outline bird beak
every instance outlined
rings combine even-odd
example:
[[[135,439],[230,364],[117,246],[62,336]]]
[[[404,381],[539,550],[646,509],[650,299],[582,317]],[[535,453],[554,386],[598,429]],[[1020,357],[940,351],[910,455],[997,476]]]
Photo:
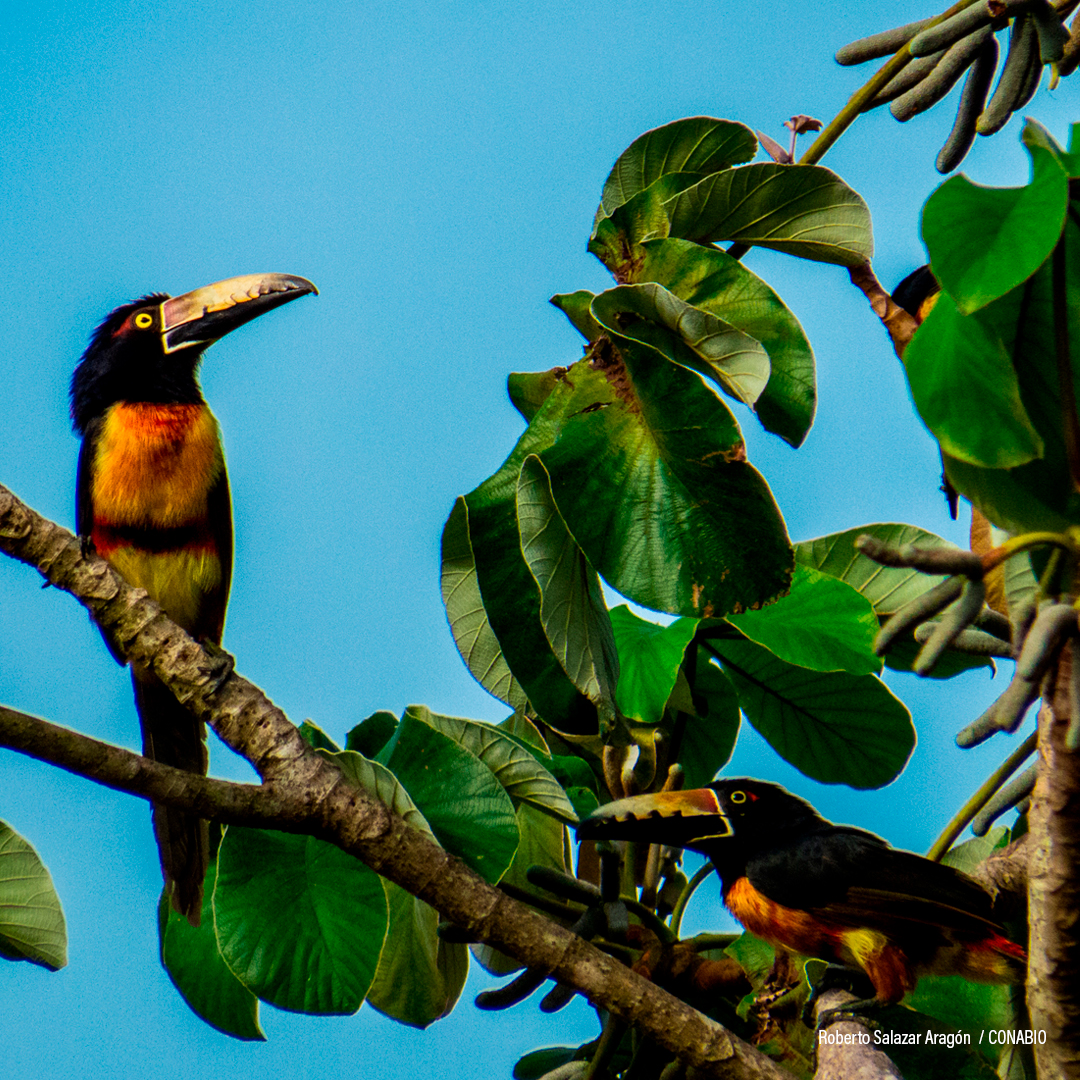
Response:
[[[247,322],[270,310],[304,295],[318,291],[313,283],[302,277],[280,274],[252,274],[228,279],[164,301],[161,305],[161,332],[163,347],[166,354],[193,346],[207,346]]]
[[[595,839],[622,839],[693,848],[697,841],[719,839],[734,836],[734,830],[715,793],[708,788],[684,791],[655,793],[614,801],[603,806],[581,822],[577,829],[578,840]]]

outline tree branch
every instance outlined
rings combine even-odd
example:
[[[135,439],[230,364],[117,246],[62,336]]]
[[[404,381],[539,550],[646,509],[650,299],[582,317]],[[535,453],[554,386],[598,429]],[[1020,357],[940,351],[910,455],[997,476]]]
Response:
[[[874,312],[882,322],[889,334],[898,357],[902,359],[905,348],[917,329],[918,323],[913,316],[895,303],[876,277],[868,260],[860,266],[848,268],[852,283],[864,293]]]
[[[1065,737],[1071,715],[1070,674],[1076,638],[1062,650],[1056,669],[1044,687],[1044,706],[1039,713],[1039,769],[1030,812],[1031,855],[1028,869],[1030,938],[1027,998],[1033,1029],[1046,1031],[1046,1044],[1034,1046],[1040,1080],[1080,1076],[1080,941],[1076,914],[1080,909],[1080,755],[1066,750]]]
[[[125,791],[195,809],[207,817],[224,817],[230,806],[238,813],[263,813],[254,807],[264,798],[277,806],[273,827],[317,836],[340,847],[439,911],[446,918],[532,967],[542,969],[632,1025],[706,1076],[744,1079],[789,1077],[778,1065],[718,1025],[571,933],[494,888],[348,780],[334,764],[316,755],[281,711],[259,689],[235,673],[220,681],[220,663],[173,623],[145,593],[128,585],[102,558],[83,552],[81,542],[67,530],[39,516],[0,484],[0,550],[38,569],[49,583],[76,596],[133,663],[151,669],[190,710],[255,767],[264,783],[258,787],[190,777],[178,779],[162,766],[135,765],[127,752],[105,746],[7,709],[0,717],[7,741],[34,744],[43,760],[48,746],[58,765]]]
[[[904,1080],[888,1056],[872,1043],[872,1034],[866,1023],[859,1018],[851,1017],[835,1022],[818,1032],[816,1051],[817,1065],[813,1080]],[[814,1017],[818,1020],[823,1013],[856,1000],[854,995],[843,990],[837,989],[824,992],[814,1003]]]

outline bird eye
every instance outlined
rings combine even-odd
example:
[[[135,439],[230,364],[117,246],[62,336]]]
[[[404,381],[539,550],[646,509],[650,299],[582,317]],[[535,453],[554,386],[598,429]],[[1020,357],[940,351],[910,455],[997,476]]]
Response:
[[[746,793],[740,790],[732,792],[729,797],[731,802],[734,804],[741,804],[745,802],[747,798]]]
[[[149,329],[153,324],[153,318],[151,314],[147,312],[139,312],[134,318],[134,323],[135,327],[142,330]]]

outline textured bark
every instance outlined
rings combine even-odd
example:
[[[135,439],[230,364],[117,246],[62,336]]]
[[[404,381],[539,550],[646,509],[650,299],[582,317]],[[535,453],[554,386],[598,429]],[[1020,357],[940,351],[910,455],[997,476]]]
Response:
[[[1047,1043],[1035,1047],[1039,1080],[1057,1080],[1080,1077],[1080,940],[1078,922],[1080,915],[1080,754],[1066,751],[1064,741],[1070,718],[1069,688],[1073,643],[1063,650],[1054,674],[1049,678],[1044,705],[1039,714],[1039,771],[1030,813],[1031,852],[1028,872],[1030,936],[1029,947],[1028,1004],[1032,1029],[1046,1031]]]
[[[1030,832],[990,856],[970,872],[970,876],[981,883],[994,896],[994,914],[1000,920],[1023,915],[1026,908],[1028,885],[1028,866],[1031,849]]]
[[[85,554],[77,537],[36,514],[0,485],[0,550],[39,569],[48,582],[77,596],[132,662],[150,668],[190,709],[258,770],[263,785],[230,784],[181,772],[11,710],[0,712],[0,743],[119,789],[225,821],[251,823],[317,836],[340,847],[439,911],[444,917],[528,965],[543,970],[626,1021],[706,1077],[791,1079],[779,1066],[720,1026],[579,938],[496,889],[345,778],[337,767],[311,750],[285,715],[257,688],[235,673],[221,681],[221,664],[176,626],[146,594],[127,585],[102,558]]]
[[[817,1066],[813,1080],[902,1080],[902,1076],[888,1057],[872,1043],[872,1030],[858,1019],[846,1019],[831,1024],[820,1033],[817,1048]],[[856,1000],[853,995],[843,990],[830,990],[821,995],[815,1004],[815,1019],[825,1011],[843,1006],[847,1002]],[[841,1043],[819,1041],[823,1038],[850,1039],[853,1041]]]

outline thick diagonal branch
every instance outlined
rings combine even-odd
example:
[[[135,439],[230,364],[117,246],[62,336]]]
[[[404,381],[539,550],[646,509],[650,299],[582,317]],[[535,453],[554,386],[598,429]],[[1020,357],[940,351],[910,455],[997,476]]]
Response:
[[[0,485],[0,550],[38,569],[50,583],[77,596],[132,662],[149,668],[234,750],[252,762],[265,784],[251,787],[253,805],[268,789],[276,805],[273,827],[320,837],[349,852],[480,939],[491,943],[529,966],[542,969],[631,1024],[706,1076],[782,1080],[787,1074],[766,1057],[718,1025],[569,932],[497,890],[344,777],[337,766],[312,752],[295,728],[258,688],[234,673],[219,685],[219,662],[170,621],[145,593],[129,586],[102,559],[84,553],[76,536],[40,516]],[[149,796],[164,802],[190,807],[211,818],[219,815],[217,780],[180,783],[106,753],[97,766],[110,786]],[[22,728],[25,740],[28,716],[6,713],[0,716],[0,728]],[[98,780],[90,755],[79,768],[73,758],[63,766]],[[41,728],[41,738],[57,737]]]

